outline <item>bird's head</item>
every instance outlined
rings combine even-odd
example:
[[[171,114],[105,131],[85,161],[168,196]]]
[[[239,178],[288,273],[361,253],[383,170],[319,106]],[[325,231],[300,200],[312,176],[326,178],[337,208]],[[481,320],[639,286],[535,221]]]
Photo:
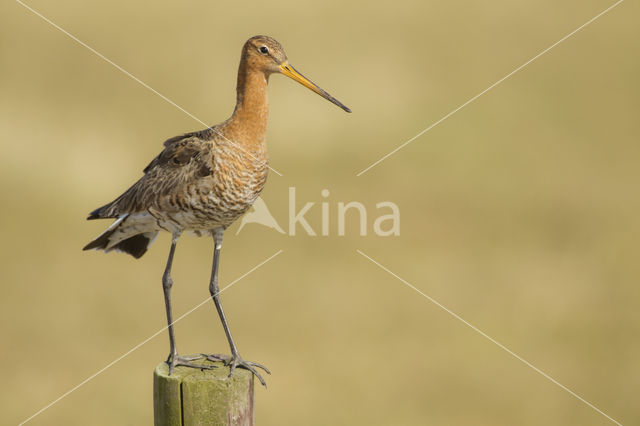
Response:
[[[288,61],[287,56],[281,44],[270,36],[259,35],[251,38],[246,42],[243,48],[243,59],[247,61],[247,66],[253,69],[263,71],[267,76],[276,73],[282,74],[298,82],[341,108],[347,112],[351,112],[351,110],[332,96],[296,70]]]

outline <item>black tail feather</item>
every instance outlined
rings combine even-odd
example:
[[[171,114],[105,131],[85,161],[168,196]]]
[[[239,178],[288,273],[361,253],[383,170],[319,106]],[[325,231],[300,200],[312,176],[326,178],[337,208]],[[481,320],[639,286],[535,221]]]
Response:
[[[145,234],[138,234],[134,236],[124,240],[115,246],[114,245],[114,249],[119,250],[126,253],[131,255],[137,259],[141,257],[145,254],[150,243],[152,239]]]
[[[109,232],[105,232],[89,243],[82,249],[85,250],[92,250],[90,249],[105,250],[108,245],[109,239],[114,232],[118,228],[114,228]]]
[[[138,234],[124,240],[105,251],[118,250],[131,255],[137,259],[143,256],[146,252],[151,242],[155,236],[154,234],[145,233],[141,234]],[[110,232],[99,236],[99,237],[92,241],[83,248],[83,250],[89,250],[94,249],[101,250],[105,250],[109,243],[109,239],[112,233]]]
[[[159,232],[151,231],[137,233],[121,240],[122,235],[113,235],[117,232],[122,232],[121,227],[127,222],[128,216],[124,216],[113,223],[111,227],[85,246],[82,250],[89,250],[93,249],[100,250],[107,252],[114,250],[124,252],[131,255],[136,259],[142,257]],[[92,215],[100,210],[99,208]]]

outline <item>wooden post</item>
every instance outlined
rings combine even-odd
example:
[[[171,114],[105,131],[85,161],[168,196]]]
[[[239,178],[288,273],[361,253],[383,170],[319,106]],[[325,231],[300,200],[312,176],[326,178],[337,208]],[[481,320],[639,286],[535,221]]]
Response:
[[[155,368],[154,375],[154,426],[191,426],[195,425],[220,426],[253,426],[254,422],[253,402],[254,398],[254,384],[253,375],[245,369],[236,369],[232,377],[227,378],[230,369],[219,362],[204,361],[218,367],[211,370],[202,370],[185,367],[176,367],[172,375],[168,376],[168,366],[164,361]]]

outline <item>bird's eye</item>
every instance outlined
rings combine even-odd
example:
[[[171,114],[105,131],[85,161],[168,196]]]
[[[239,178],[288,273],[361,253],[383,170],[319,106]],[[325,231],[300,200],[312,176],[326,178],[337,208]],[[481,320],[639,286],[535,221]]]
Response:
[[[259,50],[260,50],[261,53],[265,55],[269,53],[269,49],[265,46],[261,46]]]

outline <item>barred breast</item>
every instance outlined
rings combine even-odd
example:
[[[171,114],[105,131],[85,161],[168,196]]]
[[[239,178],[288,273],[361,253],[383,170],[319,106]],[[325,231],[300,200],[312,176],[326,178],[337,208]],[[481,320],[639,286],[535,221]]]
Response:
[[[168,219],[185,230],[194,231],[202,231],[228,227],[250,208],[265,186],[268,173],[268,164],[265,152],[252,152],[234,147],[232,142],[224,140],[213,141],[214,146],[211,161],[212,174],[186,185],[178,211],[168,215]],[[169,211],[165,207],[159,210]]]

